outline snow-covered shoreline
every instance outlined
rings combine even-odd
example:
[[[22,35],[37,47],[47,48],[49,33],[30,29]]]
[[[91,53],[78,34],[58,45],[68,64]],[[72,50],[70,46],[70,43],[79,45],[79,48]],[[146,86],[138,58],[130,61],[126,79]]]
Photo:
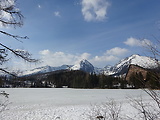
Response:
[[[11,104],[9,104],[7,110],[1,113],[0,118],[1,116],[1,120],[54,120],[58,119],[63,120],[87,120],[87,115],[90,110],[91,105],[99,104],[107,102],[108,99],[113,99],[118,103],[124,104],[124,110],[121,112],[132,112],[131,108],[126,105],[129,105],[127,98],[127,97],[131,97],[135,98],[141,96],[142,96],[144,100],[150,100],[150,98],[144,91],[140,90],[133,90],[125,89],[127,90],[117,89],[76,89],[64,88],[60,89],[54,88],[46,88],[48,89],[40,88],[37,89],[33,88],[0,88],[0,91],[5,91],[10,94],[9,96],[9,100]],[[130,108],[130,111],[125,110]]]

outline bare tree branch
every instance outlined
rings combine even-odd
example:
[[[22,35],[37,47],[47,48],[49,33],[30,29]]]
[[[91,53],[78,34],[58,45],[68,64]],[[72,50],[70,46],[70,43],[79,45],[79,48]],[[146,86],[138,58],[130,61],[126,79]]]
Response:
[[[2,68],[0,68],[0,71],[4,71],[3,72],[13,76],[16,77],[18,77],[14,74],[13,74],[10,72]]]
[[[10,37],[12,37],[17,40],[21,42],[23,42],[18,39],[29,39],[27,36],[23,37],[16,35],[10,34],[6,32],[2,31],[0,31],[0,33],[4,34]]]
[[[6,46],[1,43],[0,42],[0,46],[1,46],[10,51],[15,55],[18,57],[19,57],[25,60],[25,61],[32,62],[38,62],[38,60],[37,59],[33,59],[31,58],[31,54],[26,51],[16,50],[14,50]]]
[[[3,26],[13,25],[15,27],[21,27],[23,24],[23,18],[24,18],[22,14],[21,15],[21,11],[15,7],[15,0],[11,0],[13,1],[11,2],[7,0],[1,0],[0,9],[0,15],[1,13],[0,21]],[[4,16],[6,15],[7,17]]]

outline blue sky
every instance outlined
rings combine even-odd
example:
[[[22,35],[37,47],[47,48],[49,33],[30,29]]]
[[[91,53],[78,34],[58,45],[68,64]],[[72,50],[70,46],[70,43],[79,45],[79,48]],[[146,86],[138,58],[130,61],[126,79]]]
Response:
[[[36,67],[45,65],[58,66],[65,64],[74,64],[78,62],[82,59],[86,59],[90,61],[93,65],[99,67],[103,67],[109,64],[113,65],[123,58],[129,56],[133,54],[138,54],[142,55],[147,54],[143,46],[147,43],[152,44],[155,39],[154,39],[153,35],[159,38],[160,34],[159,28],[160,28],[160,0],[17,0],[17,6],[22,12],[25,17],[24,22],[24,26],[21,28],[12,29],[14,28],[7,28],[7,31],[11,32],[12,34],[16,34],[30,37],[22,43],[13,40],[5,41],[8,46],[15,48],[25,49],[32,53],[35,58],[41,59],[41,63],[36,65]],[[14,60],[13,64],[18,67],[20,66],[25,68],[29,65],[23,65],[25,64],[20,65],[19,60]],[[30,69],[30,63],[29,66]]]

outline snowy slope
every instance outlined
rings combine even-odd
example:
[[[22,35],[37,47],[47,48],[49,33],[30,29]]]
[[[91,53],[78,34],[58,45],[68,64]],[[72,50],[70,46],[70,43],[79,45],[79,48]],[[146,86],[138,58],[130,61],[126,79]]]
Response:
[[[70,68],[73,70],[80,70],[90,73],[94,73],[94,67],[90,62],[85,59],[82,60],[77,64]]]
[[[78,64],[74,65],[64,65],[57,67],[45,66],[41,67],[26,71],[25,70],[21,76],[24,75],[30,75],[44,73],[51,72],[59,70],[79,70],[90,73],[94,73],[94,66],[88,61],[84,59],[85,60],[81,60]]]
[[[49,66],[45,66],[37,68],[31,70],[25,71],[24,70],[23,75],[30,75],[37,74],[50,72],[60,70],[70,69],[69,68],[73,66],[71,65],[61,65],[63,66],[53,67]]]
[[[113,66],[107,66],[103,68],[99,68],[95,67],[88,61],[84,59],[82,60],[78,63],[74,65],[64,65],[57,67],[45,66],[33,69],[28,71],[24,71],[23,74],[24,75],[30,75],[44,73],[60,70],[79,70],[90,73],[102,74],[109,75],[122,75],[126,73],[128,69],[130,64],[138,65],[139,66],[145,68],[152,69],[158,67],[157,61],[154,59],[149,57],[137,55],[133,55],[131,56],[121,60],[120,62]]]
[[[149,57],[137,55],[133,55],[129,57],[123,60],[122,59],[118,65],[117,63],[117,67],[119,67],[125,64],[125,63],[132,64],[140,66],[144,68],[153,68],[157,67],[157,61],[154,59]]]
[[[158,67],[158,64],[156,60],[152,58],[144,56],[137,55],[133,55],[131,56],[126,58],[120,61],[119,63],[112,67],[110,67],[110,69],[105,70],[105,73],[109,75],[115,74],[122,75],[126,73],[129,67],[129,65],[133,64],[136,65],[137,65],[144,68],[151,69]]]

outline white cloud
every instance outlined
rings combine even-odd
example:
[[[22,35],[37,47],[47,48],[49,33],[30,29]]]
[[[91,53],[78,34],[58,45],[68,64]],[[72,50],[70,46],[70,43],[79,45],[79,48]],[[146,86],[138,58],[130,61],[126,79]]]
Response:
[[[39,54],[41,55],[42,65],[59,66],[64,65],[62,64],[66,64],[71,65],[76,64],[83,59],[86,59],[90,61],[93,65],[103,67],[107,64],[112,63],[110,64],[117,62],[119,59],[120,61],[120,55],[116,54],[116,53],[115,51],[113,55],[110,54],[112,53],[107,53],[107,52],[105,53],[101,56],[90,56],[92,55],[88,53],[76,54],[70,54],[62,52],[52,52],[48,50],[42,50],[44,51],[40,51]],[[123,54],[127,51],[123,52],[121,52],[119,53]],[[107,51],[113,51],[111,50],[113,49],[109,50]],[[123,49],[121,50],[123,51]]]
[[[38,6],[39,9],[42,8],[42,7],[39,3]]]
[[[103,55],[101,56],[96,56],[89,60],[94,66],[99,67],[105,67],[105,65],[110,64],[114,64],[118,61],[120,60],[117,56],[109,55]]]
[[[45,50],[38,52],[42,55],[49,55],[50,53],[50,51],[48,50]]]
[[[138,46],[142,47],[143,46],[152,45],[152,42],[149,40],[145,39],[141,40],[131,37],[127,39],[124,43],[127,45],[134,47],[134,46]]]
[[[117,57],[111,55],[107,56],[105,55],[103,56],[95,56],[93,60],[97,62],[103,62],[101,61],[109,62],[113,60],[113,59],[117,59]]]
[[[83,59],[88,59],[90,55],[89,53],[85,53],[76,55],[62,52],[54,52],[54,53],[48,50],[44,50],[39,52],[41,56],[41,58],[43,62],[42,64],[44,65],[59,66],[65,64],[70,64],[68,65],[72,64],[71,65],[76,63]]]
[[[108,64],[114,64],[124,57],[124,55],[125,55],[130,52],[126,49],[124,48],[114,47],[116,48],[113,48],[109,50],[108,50],[101,56],[97,56],[93,57],[90,61],[95,65],[103,67]]]
[[[126,54],[127,52],[128,54],[128,50],[124,48],[116,47],[114,48],[113,48],[109,50],[106,51],[106,54],[109,55],[121,56]]]
[[[124,58],[124,54],[125,56],[128,52],[128,50],[124,48],[123,48],[116,47],[109,50],[108,50],[104,53],[102,55],[98,55],[94,56],[89,53],[83,52],[85,53],[79,54],[72,54],[59,51],[57,52],[53,52],[49,50],[43,50],[39,52],[41,62],[35,65],[29,64],[25,64],[22,60],[21,62],[14,60],[13,61],[13,65],[12,66],[17,69],[32,69],[36,67],[37,69],[37,67],[49,65],[50,66],[60,66],[65,64],[69,65],[73,65],[79,63],[82,59],[86,59],[90,62],[96,67],[103,67],[108,64],[110,64],[112,65],[116,63],[121,59]]]
[[[89,22],[90,21],[101,21],[105,19],[106,19],[107,11],[108,8],[110,4],[105,0],[82,0],[82,13],[84,17],[85,20]]]
[[[41,56],[41,60],[43,61],[42,65],[59,66],[65,64],[71,65],[76,64],[83,59],[87,59],[89,61],[94,65],[96,66],[103,67],[108,64],[114,64],[124,57],[124,55],[126,55],[129,51],[127,49],[123,48],[116,47],[111,49],[106,51],[106,52],[101,55],[97,56],[92,56],[92,55],[88,53],[76,54],[71,54],[63,52],[52,52],[49,50],[44,50],[39,52],[39,53]]]
[[[55,16],[60,17],[61,16],[59,11],[55,11],[54,14]]]

